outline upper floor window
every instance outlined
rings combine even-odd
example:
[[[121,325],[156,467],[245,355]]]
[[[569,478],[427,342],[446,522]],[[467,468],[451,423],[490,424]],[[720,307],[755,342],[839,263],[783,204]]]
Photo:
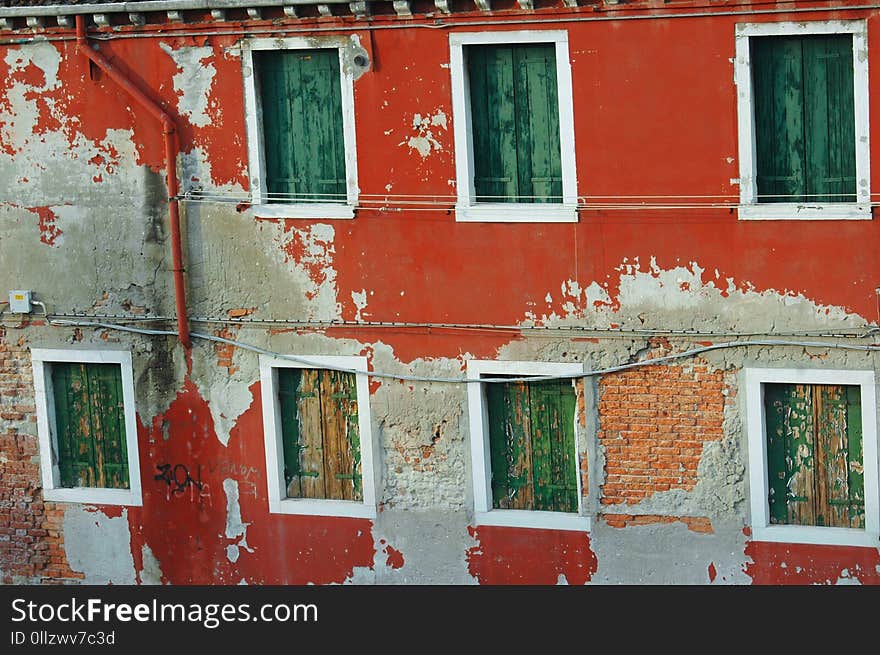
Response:
[[[739,98],[739,119],[741,218],[764,219],[809,218],[818,219],[870,218],[866,45],[864,21],[809,23],[764,23],[737,26],[737,79]]]
[[[566,31],[531,32],[459,33],[450,36],[452,82],[458,195],[456,217],[459,221],[576,221],[576,188],[570,65]]]
[[[245,69],[245,93],[251,192],[256,215],[267,217],[314,218],[353,218],[357,191],[352,76],[344,62],[343,52],[347,44],[341,38],[338,47],[315,48],[305,39],[253,39],[244,47]]]

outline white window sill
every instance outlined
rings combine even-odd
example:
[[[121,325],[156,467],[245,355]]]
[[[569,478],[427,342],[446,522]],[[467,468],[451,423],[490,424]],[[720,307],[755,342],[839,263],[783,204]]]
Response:
[[[355,518],[374,519],[377,514],[375,506],[370,506],[363,502],[356,501],[313,499],[296,499],[288,498],[278,501],[270,499],[270,513],[281,514]]]
[[[85,488],[81,487],[71,488],[43,488],[43,499],[49,501],[88,504],[132,506],[142,506],[142,500],[139,495],[137,496],[130,490],[124,489]]]
[[[847,546],[880,547],[880,534],[869,532],[861,529],[826,527],[798,526],[787,526],[777,525],[760,528],[752,527],[752,540],[765,542]]]
[[[542,203],[482,203],[478,204],[456,206],[456,222],[504,222],[569,223],[578,221],[577,207],[573,205]]]
[[[480,526],[513,527],[537,529],[545,529],[590,532],[590,518],[575,514],[544,511],[514,510],[502,510],[496,509],[485,512],[476,512],[474,519],[475,525]]]
[[[783,203],[768,203],[764,204],[743,204],[738,207],[738,216],[740,220],[870,220],[872,216],[870,203],[837,203],[815,204]]]
[[[258,218],[320,219],[353,219],[355,214],[354,204],[331,203],[300,203],[296,204],[259,204],[253,206],[254,216]]]

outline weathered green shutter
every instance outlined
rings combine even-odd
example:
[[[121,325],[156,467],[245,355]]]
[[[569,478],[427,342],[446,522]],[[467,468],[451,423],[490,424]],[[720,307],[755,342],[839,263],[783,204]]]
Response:
[[[805,132],[808,198],[823,202],[854,202],[856,198],[854,96],[852,38],[849,34],[803,38],[804,64]]]
[[[838,202],[855,200],[855,156],[852,39],[850,35],[794,37],[753,37],[751,48],[756,140],[758,202]]]
[[[574,418],[575,404],[575,392],[569,380],[527,383],[517,382],[488,384],[486,389],[489,424],[490,456],[491,460],[493,505],[496,509],[518,509],[577,512],[577,468],[575,464]]]
[[[473,46],[468,48],[467,53],[474,159],[474,184],[477,202],[561,202],[562,190],[557,79],[556,74],[555,46],[546,44],[529,45]]]
[[[766,384],[764,392],[768,448],[769,501],[771,523],[840,527],[862,527],[864,514],[864,488],[862,470],[861,414],[859,388],[854,386],[820,385]]]
[[[525,383],[489,383],[486,388],[487,398],[492,479],[493,507],[500,509],[534,509],[533,478],[531,455],[531,420],[528,387]]]
[[[52,385],[61,487],[129,488],[124,409],[120,366],[115,364],[90,364],[57,362],[51,365]]]
[[[350,373],[322,370],[283,368],[278,370],[279,396],[285,478],[288,497],[362,500],[361,458],[356,391],[356,376]]]
[[[338,50],[279,50],[255,52],[259,71],[266,170],[266,186],[271,202],[290,202],[311,201],[344,202],[346,198],[346,176]]]

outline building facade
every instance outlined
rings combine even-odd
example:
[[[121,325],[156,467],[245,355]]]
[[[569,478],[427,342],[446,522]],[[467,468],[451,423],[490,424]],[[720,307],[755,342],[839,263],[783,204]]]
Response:
[[[876,391],[880,230],[872,218],[880,181],[871,171],[880,111],[868,98],[880,82],[878,9],[865,3],[428,1],[190,0],[46,5],[12,0],[0,8],[0,279],[10,299],[0,307],[0,578],[4,583],[275,584],[377,583],[876,584],[880,581],[880,499]]]

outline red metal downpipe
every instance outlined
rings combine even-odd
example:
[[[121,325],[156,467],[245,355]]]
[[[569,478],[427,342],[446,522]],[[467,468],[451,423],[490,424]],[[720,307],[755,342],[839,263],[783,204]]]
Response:
[[[179,342],[188,350],[191,344],[186,303],[179,209],[179,205],[176,199],[179,189],[176,165],[179,148],[177,129],[173,119],[160,105],[145,94],[136,86],[108,60],[88,44],[84,15],[76,15],[77,50],[89,59],[158,120],[162,123],[165,148],[166,181],[169,199],[169,219],[171,238],[178,332]]]

